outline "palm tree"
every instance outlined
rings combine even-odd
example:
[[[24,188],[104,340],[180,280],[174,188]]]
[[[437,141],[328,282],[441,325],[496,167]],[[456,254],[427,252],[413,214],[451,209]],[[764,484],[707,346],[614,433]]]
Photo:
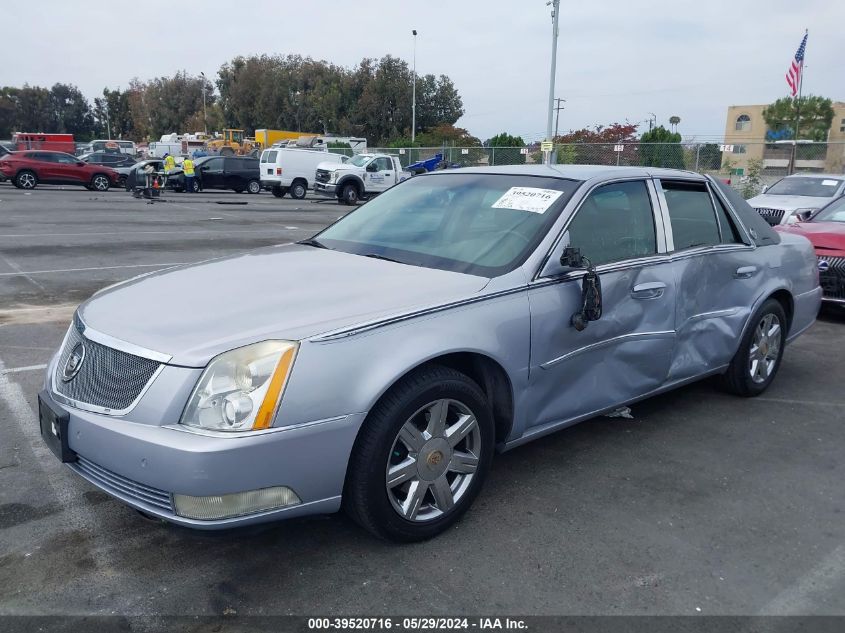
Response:
[[[672,116],[669,118],[669,122],[672,127],[672,131],[675,132],[677,131],[677,125],[681,122],[681,118],[677,116]]]

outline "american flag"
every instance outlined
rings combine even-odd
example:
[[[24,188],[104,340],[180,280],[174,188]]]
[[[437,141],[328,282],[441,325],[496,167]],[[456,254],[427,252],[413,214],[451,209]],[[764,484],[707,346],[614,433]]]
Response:
[[[790,88],[792,97],[797,96],[799,89],[803,67],[806,46],[808,37],[808,33],[806,32],[785,76],[787,82]]]

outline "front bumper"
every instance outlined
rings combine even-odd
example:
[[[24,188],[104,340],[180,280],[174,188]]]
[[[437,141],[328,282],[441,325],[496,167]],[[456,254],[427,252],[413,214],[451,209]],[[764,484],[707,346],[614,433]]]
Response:
[[[299,425],[234,436],[200,433],[178,425],[162,426],[132,422],[117,417],[79,410],[54,401],[53,405],[69,414],[68,445],[79,457],[78,461],[67,464],[75,472],[105,492],[146,513],[186,527],[211,530],[270,521],[301,515],[338,511],[350,451],[365,414],[346,415]],[[206,497],[258,490],[282,485],[293,490],[302,502],[296,505],[234,517],[209,520],[198,520],[177,515],[173,503],[173,494]]]
[[[333,184],[318,182],[314,182],[313,186],[313,190],[314,194],[319,195],[325,197],[335,198],[337,195],[337,186]]]

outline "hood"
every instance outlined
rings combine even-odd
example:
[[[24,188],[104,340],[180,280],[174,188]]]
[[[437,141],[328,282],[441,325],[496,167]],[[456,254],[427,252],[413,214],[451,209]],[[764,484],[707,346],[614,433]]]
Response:
[[[777,228],[778,231],[800,234],[809,239],[818,253],[834,256],[845,256],[845,223],[839,222],[802,222]]]
[[[317,169],[322,169],[328,171],[348,171],[361,170],[363,169],[347,163],[337,162],[322,162],[318,164]]]
[[[748,204],[755,208],[771,208],[791,211],[802,208],[809,208],[818,209],[830,202],[832,198],[791,195],[778,195],[762,194],[747,200]]]
[[[78,309],[83,322],[99,332],[173,357],[171,363],[198,368],[223,351],[270,338],[300,340],[335,329],[471,296],[486,287],[487,278],[402,264],[308,246],[292,244],[261,249],[241,255],[161,271],[111,287],[92,297]]]

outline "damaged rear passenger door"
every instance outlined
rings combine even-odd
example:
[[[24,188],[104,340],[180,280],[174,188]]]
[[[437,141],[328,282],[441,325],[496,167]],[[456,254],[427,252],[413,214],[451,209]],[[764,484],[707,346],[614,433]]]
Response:
[[[662,219],[653,182],[639,179],[609,183],[594,188],[580,203],[545,268],[529,290],[531,313],[531,350],[530,383],[534,432],[619,405],[657,389],[664,384],[671,363],[675,334],[675,276],[667,256]],[[580,331],[573,326],[571,318],[581,307],[583,270],[567,268],[560,260],[566,246],[577,248],[595,267],[601,283],[602,315]]]

